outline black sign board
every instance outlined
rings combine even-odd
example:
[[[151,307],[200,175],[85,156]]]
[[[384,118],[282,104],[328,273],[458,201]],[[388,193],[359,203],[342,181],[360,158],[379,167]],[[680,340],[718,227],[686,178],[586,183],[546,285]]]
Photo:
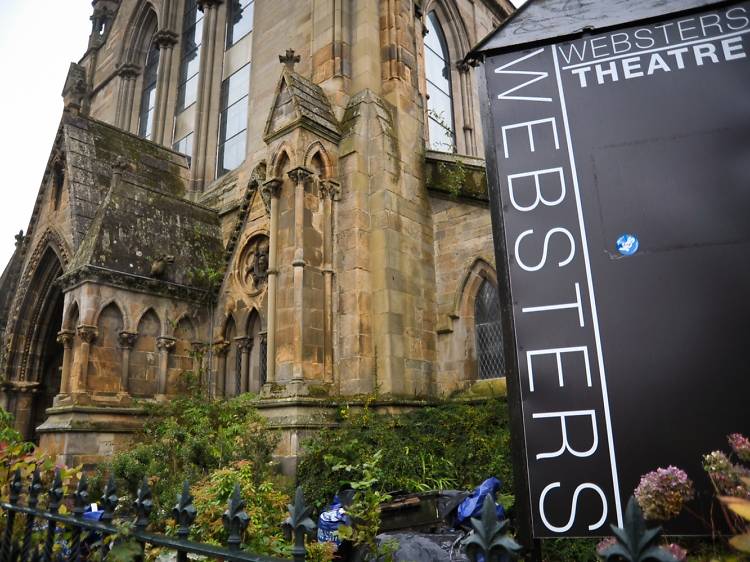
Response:
[[[611,534],[609,523],[621,524],[625,505],[644,472],[670,465],[682,466],[700,486],[709,487],[700,464],[703,453],[727,448],[726,435],[732,432],[750,433],[750,1],[726,3],[567,38],[488,53],[484,61],[487,150],[498,265],[506,267],[508,317],[504,321],[516,345],[507,358],[515,369],[509,384],[522,421],[531,518],[535,538]],[[669,530],[676,532],[706,532],[695,520],[685,517]]]

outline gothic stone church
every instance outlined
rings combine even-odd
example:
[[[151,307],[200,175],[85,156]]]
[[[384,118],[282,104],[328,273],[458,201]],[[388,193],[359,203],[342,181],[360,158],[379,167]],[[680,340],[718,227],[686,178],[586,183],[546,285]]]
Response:
[[[283,433],[278,456],[294,459],[302,435],[329,423],[336,399],[374,394],[383,408],[406,407],[503,376],[498,296],[483,159],[476,71],[461,59],[514,9],[507,0],[94,0],[90,44],[79,63],[71,64],[63,92],[64,110],[29,224],[0,280],[2,404],[14,415],[18,429],[68,464],[95,461],[123,444],[142,421],[144,400],[167,400],[184,391],[188,372],[216,397],[257,392],[259,407]]]

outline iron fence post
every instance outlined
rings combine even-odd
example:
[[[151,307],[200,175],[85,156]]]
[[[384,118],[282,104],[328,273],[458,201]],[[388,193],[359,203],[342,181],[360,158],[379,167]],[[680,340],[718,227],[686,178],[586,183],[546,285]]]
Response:
[[[21,554],[21,558],[23,562],[28,562],[31,548],[31,541],[35,519],[35,514],[33,512],[26,514],[26,523]],[[38,469],[33,472],[28,492],[28,507],[35,511],[38,504],[39,495],[42,489],[41,478]]]
[[[48,492],[48,509],[50,513],[57,514],[63,497],[63,487],[61,473],[59,467],[55,472],[54,480]],[[47,531],[44,548],[44,562],[52,562],[52,556],[55,532],[56,530],[56,521],[52,520],[48,520]]]
[[[74,503],[73,514],[76,520],[82,520],[85,509],[89,502],[88,485],[87,477],[84,473],[78,483],[77,488],[74,494]],[[74,525],[72,530],[71,547],[71,560],[74,562],[80,562],[81,556],[81,540],[82,528],[78,525]]]
[[[183,485],[183,489],[181,494],[177,499],[177,503],[173,509],[173,516],[178,526],[177,535],[180,540],[187,540],[191,526],[197,514],[196,508],[193,504],[193,497],[190,493],[189,486],[189,482],[186,480]],[[188,562],[187,552],[180,549],[177,550],[177,562]]]
[[[3,537],[2,548],[0,551],[0,562],[10,562],[10,558],[12,547],[12,534],[15,517],[15,512],[9,509],[7,516],[6,526]],[[21,476],[20,470],[17,469],[14,474],[9,487],[9,504],[16,505],[19,499],[22,487]]]

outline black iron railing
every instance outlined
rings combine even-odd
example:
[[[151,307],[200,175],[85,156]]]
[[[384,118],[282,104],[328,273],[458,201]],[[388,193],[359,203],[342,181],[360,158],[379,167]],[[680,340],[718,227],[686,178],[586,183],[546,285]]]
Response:
[[[103,512],[100,521],[85,519],[83,514],[90,503],[88,484],[85,474],[79,481],[72,498],[72,516],[59,514],[64,497],[61,474],[58,469],[47,493],[46,510],[38,508],[43,488],[38,470],[33,473],[27,492],[27,506],[18,503],[24,488],[20,471],[16,471],[10,483],[8,502],[0,502],[6,516],[5,526],[0,547],[0,562],[81,562],[90,558],[105,560],[111,546],[108,541],[98,540],[89,546],[88,536],[118,537],[122,531],[114,524],[114,513],[119,501],[114,480],[110,478],[100,502]],[[189,554],[203,555],[210,560],[222,560],[228,562],[277,562],[283,559],[253,554],[242,550],[242,537],[249,521],[238,485],[236,485],[223,516],[223,523],[228,535],[226,548],[187,540],[197,513],[187,481],[171,514],[177,525],[176,537],[146,532],[153,506],[151,493],[148,482],[144,480],[133,503],[134,516],[129,537],[140,545],[142,558],[147,544],[176,552],[178,562],[186,562]],[[289,506],[289,516],[284,524],[285,530],[294,540],[291,561],[305,562],[305,536],[316,527],[309,516],[311,509],[305,505],[301,489],[297,489],[294,504]],[[60,541],[64,530],[70,531],[65,552],[55,552],[55,543]],[[24,517],[22,538],[14,538],[13,532],[17,516]],[[41,531],[44,540],[38,539]]]

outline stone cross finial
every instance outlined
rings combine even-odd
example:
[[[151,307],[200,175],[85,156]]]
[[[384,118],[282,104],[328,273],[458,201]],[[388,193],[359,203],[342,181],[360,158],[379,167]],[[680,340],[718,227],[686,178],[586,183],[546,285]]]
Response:
[[[286,66],[289,71],[294,71],[294,65],[300,62],[302,56],[298,55],[295,55],[295,51],[292,49],[287,49],[285,55],[279,55],[279,61]]]

